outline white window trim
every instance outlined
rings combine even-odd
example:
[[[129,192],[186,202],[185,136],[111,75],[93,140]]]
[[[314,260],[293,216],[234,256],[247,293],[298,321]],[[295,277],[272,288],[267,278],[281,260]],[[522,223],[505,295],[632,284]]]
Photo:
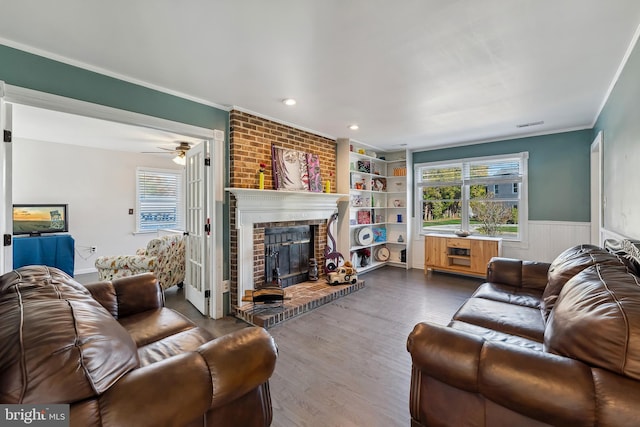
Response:
[[[522,161],[522,175],[519,209],[520,219],[519,230],[520,238],[517,240],[504,240],[503,244],[524,249],[528,248],[528,164],[529,152],[521,152],[508,154],[476,157],[445,160],[439,161],[418,163],[414,164],[414,217],[419,225],[415,227],[417,236],[415,237],[420,238],[429,232],[423,231],[422,222],[422,207],[420,202],[421,198],[421,180],[419,176],[419,172],[422,167],[436,167],[440,165],[449,165],[457,163],[463,164],[481,161],[490,161],[520,157]],[[463,210],[466,209],[466,204],[462,203]],[[462,213],[466,215],[466,210]]]
[[[161,228],[154,230],[141,230],[140,225],[140,214],[141,210],[139,180],[139,173],[143,171],[147,171],[159,173],[175,174],[180,176],[180,187],[179,192],[180,196],[178,201],[179,217],[179,224],[170,230],[168,229],[165,230],[174,232],[179,231],[184,231],[185,227],[185,175],[184,170],[155,168],[149,167],[137,167],[135,179],[136,190],[135,229],[133,234],[156,234],[160,231],[165,229]]]

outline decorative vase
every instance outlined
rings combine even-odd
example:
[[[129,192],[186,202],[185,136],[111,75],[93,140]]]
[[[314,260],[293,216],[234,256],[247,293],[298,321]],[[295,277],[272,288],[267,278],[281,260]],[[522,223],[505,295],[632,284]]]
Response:
[[[264,172],[259,172],[259,189],[262,190],[264,189]]]
[[[319,279],[319,275],[317,261],[315,258],[310,258],[309,263],[309,267],[308,276],[310,281],[316,281]]]

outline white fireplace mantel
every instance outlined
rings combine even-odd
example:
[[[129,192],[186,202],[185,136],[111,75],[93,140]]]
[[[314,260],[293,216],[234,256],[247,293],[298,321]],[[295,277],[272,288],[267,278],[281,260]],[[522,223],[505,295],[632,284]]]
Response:
[[[255,223],[294,221],[327,220],[338,210],[337,204],[338,200],[348,200],[349,194],[331,193],[318,193],[299,191],[264,190],[241,188],[225,188],[225,190],[233,194],[236,199],[236,227],[238,231],[237,248],[238,259],[237,265],[238,291],[237,300],[239,306],[243,305],[242,298],[246,290],[252,290],[254,286],[253,281],[253,229]]]
[[[328,193],[318,193],[298,191],[263,190],[240,188],[225,188],[236,197],[236,228],[261,222],[272,222],[302,220],[327,219],[337,210],[337,201],[343,198],[348,199],[348,194]]]

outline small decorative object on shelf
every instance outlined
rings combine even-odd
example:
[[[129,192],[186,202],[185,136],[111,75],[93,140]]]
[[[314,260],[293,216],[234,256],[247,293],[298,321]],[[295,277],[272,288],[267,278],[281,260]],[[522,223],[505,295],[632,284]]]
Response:
[[[385,191],[386,189],[386,179],[384,178],[377,178],[372,181],[372,189],[376,191]]]
[[[370,173],[371,171],[370,166],[370,162],[368,161],[362,160],[358,160],[357,165],[357,170],[361,172]]]
[[[327,179],[325,183],[325,193],[331,193],[331,183],[330,179]],[[330,178],[333,175],[331,171],[329,174]]]
[[[380,227],[375,227],[377,228],[373,228],[373,241],[377,243],[385,242],[386,240],[386,228]]]
[[[384,262],[390,259],[390,252],[388,248],[384,246],[377,248],[375,255],[375,258],[377,261]]]
[[[369,265],[369,261],[371,254],[371,252],[369,248],[358,249],[358,253],[360,257],[360,267],[365,267]]]
[[[367,210],[363,211],[358,211],[357,216],[357,220],[358,224],[370,224],[371,222],[371,212]]]
[[[259,176],[259,189],[264,189],[264,173],[266,166],[266,164],[264,163],[260,163]]]
[[[397,240],[397,242],[401,243],[404,242],[404,239],[402,235],[400,234]]]
[[[466,230],[458,230],[453,233],[459,237],[467,237],[472,234],[470,231]]]
[[[397,168],[393,168],[393,176],[406,176],[406,167],[395,167]]]

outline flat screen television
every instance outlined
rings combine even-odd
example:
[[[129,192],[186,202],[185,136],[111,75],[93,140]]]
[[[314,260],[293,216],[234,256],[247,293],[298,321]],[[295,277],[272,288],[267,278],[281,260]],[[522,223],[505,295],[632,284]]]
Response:
[[[13,235],[20,235],[27,234],[35,236],[46,233],[55,233],[68,232],[68,225],[67,204],[13,204]]]

